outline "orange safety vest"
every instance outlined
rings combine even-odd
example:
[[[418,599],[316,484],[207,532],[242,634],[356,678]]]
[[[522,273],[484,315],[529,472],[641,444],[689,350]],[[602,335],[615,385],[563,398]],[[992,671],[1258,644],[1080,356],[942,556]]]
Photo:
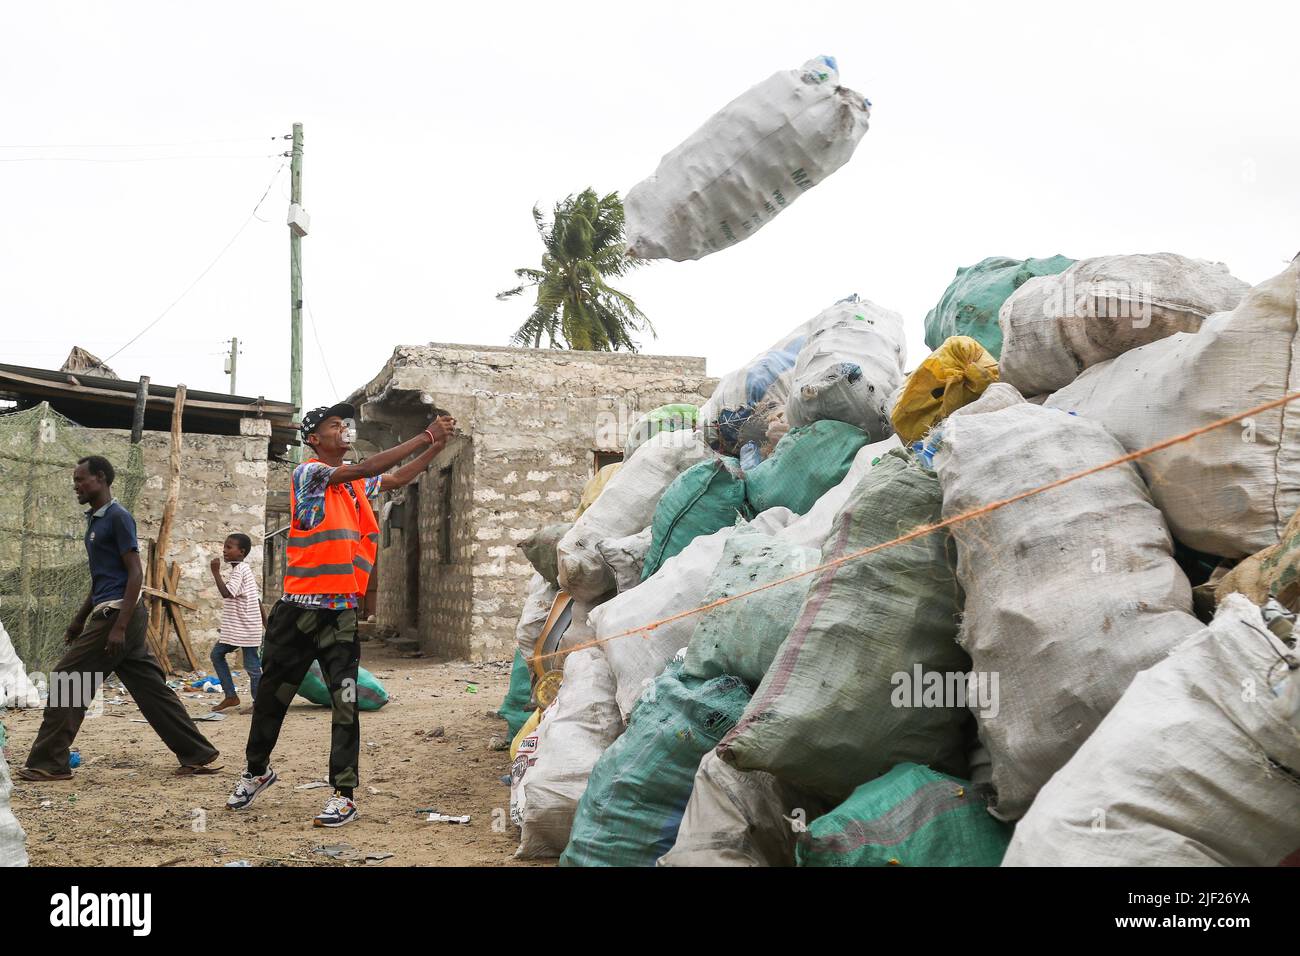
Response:
[[[324,495],[324,515],[320,523],[309,531],[299,530],[293,518],[288,534],[284,591],[290,594],[365,594],[376,557],[379,527],[365,492],[365,479],[359,479],[349,483],[355,496],[355,503],[344,483],[328,485]],[[296,489],[291,487],[291,516],[296,516]]]

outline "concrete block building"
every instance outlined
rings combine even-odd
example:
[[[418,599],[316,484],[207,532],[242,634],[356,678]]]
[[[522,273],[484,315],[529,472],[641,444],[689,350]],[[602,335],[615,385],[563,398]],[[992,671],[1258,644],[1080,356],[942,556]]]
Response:
[[[376,377],[348,399],[357,406],[358,450],[363,454],[397,444],[424,429],[435,406],[454,414],[461,431],[417,483],[380,497],[381,542],[370,602],[380,630],[414,639],[426,653],[446,658],[502,661],[513,654],[514,632],[532,569],[518,548],[518,543],[544,525],[571,519],[586,481],[603,465],[620,460],[628,428],[643,413],[665,403],[702,404],[717,383],[706,375],[704,358],[431,343],[399,347]]]

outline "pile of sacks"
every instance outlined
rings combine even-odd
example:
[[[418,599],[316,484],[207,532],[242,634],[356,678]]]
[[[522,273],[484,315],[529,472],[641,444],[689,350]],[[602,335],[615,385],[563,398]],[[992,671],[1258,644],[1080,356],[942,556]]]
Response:
[[[902,319],[861,299],[837,303],[729,377],[693,424],[643,436],[580,518],[530,543],[538,573],[520,624],[522,662],[531,663],[532,727],[520,728],[511,803],[523,857],[559,859],[561,865],[754,866],[1300,864],[1300,658],[1292,629],[1300,603],[1300,458],[1295,412],[1283,404],[1132,461],[1124,455],[1300,390],[1297,260],[1278,276],[1250,289],[1219,265],[1163,254],[1059,262],[1057,271],[997,259],[999,275],[982,282],[965,269],[940,302],[952,332],[910,375],[903,375]],[[563,620],[567,631],[548,643],[544,631]],[[989,309],[998,317],[999,339],[988,338]],[[773,442],[766,434],[778,420],[789,428]]]

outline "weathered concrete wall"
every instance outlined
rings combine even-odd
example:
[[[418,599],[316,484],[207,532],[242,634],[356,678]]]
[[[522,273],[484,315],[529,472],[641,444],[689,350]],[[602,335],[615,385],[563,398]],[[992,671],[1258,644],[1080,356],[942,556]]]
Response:
[[[383,628],[397,631],[402,637],[419,641],[426,653],[448,658],[465,658],[469,653],[473,599],[473,527],[469,520],[474,478],[472,449],[467,439],[455,439],[412,486],[382,495],[377,511],[381,523],[376,614],[377,623]],[[441,538],[444,472],[449,469],[451,482],[451,547],[444,559]],[[386,503],[401,509],[401,528],[385,518]],[[413,535],[416,547],[413,589],[408,546]]]
[[[399,348],[379,376],[350,399],[360,406],[359,435],[373,447],[386,447],[412,436],[427,422],[430,402],[451,411],[470,440],[472,459],[471,499],[462,500],[459,475],[455,499],[465,521],[465,536],[457,535],[457,561],[464,547],[472,568],[472,612],[466,636],[459,637],[463,576],[428,572],[429,555],[436,553],[436,537],[425,540],[425,585],[441,595],[422,607],[422,643],[434,653],[484,659],[507,659],[513,651],[514,631],[532,569],[516,546],[540,526],[571,519],[586,481],[595,473],[596,452],[620,453],[628,429],[639,415],[662,404],[681,402],[701,404],[714,388],[702,358],[433,344]],[[380,625],[393,621],[399,598],[388,591],[392,580],[381,577]]]
[[[475,529],[470,518],[476,477],[472,444],[462,439],[454,441],[434,462],[421,485],[421,503],[420,632],[416,635],[428,652],[450,659],[463,659],[471,656],[474,641],[475,599],[474,561],[476,553]],[[448,547],[444,547],[442,528],[444,517],[450,522]]]
[[[381,525],[381,535],[376,564],[377,586],[376,620],[384,627],[402,633],[406,619],[405,556],[405,530],[390,526],[385,529],[381,512],[377,512]]]

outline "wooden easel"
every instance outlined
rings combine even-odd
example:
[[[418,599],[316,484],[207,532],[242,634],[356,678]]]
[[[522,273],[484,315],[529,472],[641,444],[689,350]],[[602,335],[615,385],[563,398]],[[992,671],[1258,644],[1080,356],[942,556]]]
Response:
[[[176,387],[172,412],[168,492],[156,542],[151,543],[144,592],[148,606],[148,641],[156,659],[166,675],[172,673],[168,652],[170,626],[174,626],[190,670],[198,669],[198,663],[191,646],[181,608],[197,609],[194,604],[178,597],[180,570],[174,562],[166,563],[172,525],[180,490],[181,438],[181,422],[187,387],[182,384]]]
[[[172,674],[169,655],[170,631],[174,629],[190,670],[198,670],[198,662],[189,639],[188,628],[181,610],[197,611],[197,605],[178,596],[180,569],[174,561],[168,565],[166,577],[158,587],[153,577],[156,566],[156,544],[151,541],[149,567],[146,586],[142,590],[149,608],[150,622],[148,628],[148,638],[151,651],[166,674]]]

